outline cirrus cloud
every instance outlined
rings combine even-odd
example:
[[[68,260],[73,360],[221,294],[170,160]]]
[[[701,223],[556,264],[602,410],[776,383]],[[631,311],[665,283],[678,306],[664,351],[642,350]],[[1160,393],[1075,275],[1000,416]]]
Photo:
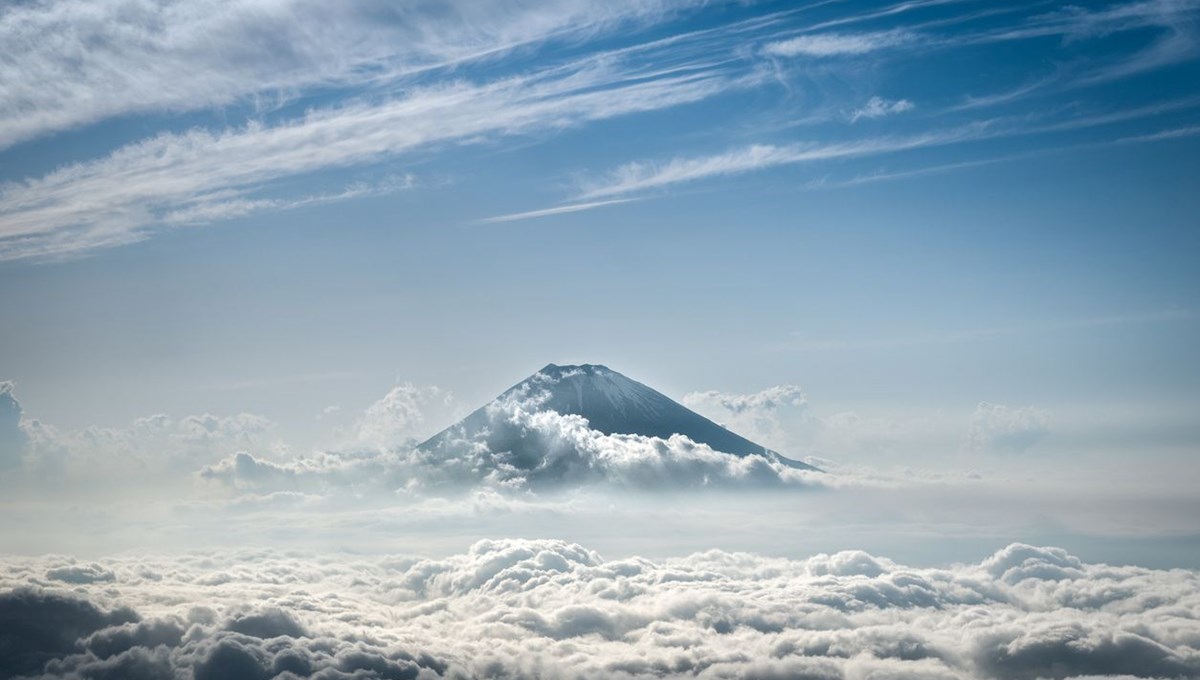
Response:
[[[767,44],[764,48],[765,53],[772,56],[787,57],[827,57],[864,54],[909,43],[916,39],[909,31],[899,30],[858,33],[825,33],[807,34]]]

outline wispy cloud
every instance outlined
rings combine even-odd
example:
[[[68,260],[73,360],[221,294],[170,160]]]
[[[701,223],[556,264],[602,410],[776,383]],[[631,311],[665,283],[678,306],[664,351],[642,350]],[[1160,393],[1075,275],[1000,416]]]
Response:
[[[511,222],[590,210],[600,208],[627,203],[640,199],[630,198],[577,203],[524,212],[502,215],[480,219],[478,222],[483,224]]]
[[[1143,135],[1127,137],[1116,140],[1118,144],[1136,143],[1153,142],[1190,137],[1200,135],[1200,126],[1186,126]]]
[[[785,145],[757,144],[715,155],[673,159],[664,163],[634,162],[618,167],[598,182],[584,187],[580,198],[595,198],[628,194],[716,177],[741,174],[773,167],[826,160],[874,155],[956,142],[979,137],[988,125],[984,124],[970,124],[957,128],[900,137],[883,137],[831,143],[801,143]]]
[[[217,132],[194,130],[180,134],[165,134],[121,148],[98,160],[66,166],[42,177],[0,186],[0,259],[69,256],[95,247],[138,240],[151,228],[207,221],[270,208],[289,208],[348,197],[355,192],[297,199],[278,199],[263,195],[273,181],[319,170],[398,160],[404,154],[446,142],[473,143],[508,136],[565,129],[592,121],[698,101],[726,91],[757,85],[763,77],[751,71],[701,66],[646,73],[608,60],[586,60],[576,64],[480,84],[462,81],[412,90],[404,96],[377,101],[363,100],[310,112],[302,118],[273,125],[258,124]]]
[[[1194,108],[1200,104],[1197,98],[1185,98],[1125,109],[1033,124],[1025,117],[1013,117],[984,119],[957,126],[909,135],[866,138],[832,143],[755,144],[719,154],[672,159],[664,162],[635,161],[618,167],[598,180],[583,185],[578,198],[587,199],[625,195],[718,177],[736,175],[782,166],[844,158],[864,157],[994,138],[1037,135],[1097,127]]]
[[[813,190],[836,189],[880,182],[899,180],[1001,163],[1007,163],[1081,150],[1133,144],[1150,143],[1191,137],[1200,135],[1200,125],[1168,129],[1157,132],[1096,142],[1038,148],[1023,152],[978,158],[960,162],[936,164],[889,172],[881,171],[857,175],[848,179],[834,179],[822,177],[806,184],[804,188]]]
[[[261,211],[287,211],[306,207],[374,196],[381,196],[412,188],[415,183],[414,175],[406,174],[375,183],[355,183],[336,193],[319,194],[292,199],[257,199],[227,198],[228,194],[237,192],[219,192],[199,196],[182,207],[163,214],[160,221],[165,225],[178,226],[209,223],[244,216]]]
[[[790,39],[768,43],[764,48],[764,53],[771,56],[784,57],[806,56],[811,57],[827,57],[847,55],[860,55],[904,44],[912,41],[915,37],[906,31],[894,30],[890,31],[858,33],[822,33],[801,35]]]
[[[886,17],[903,14],[917,10],[949,4],[963,4],[972,0],[907,0],[880,9],[824,21],[810,28],[817,30],[870,21]]]
[[[1058,147],[1049,149],[1040,149],[1028,152],[981,158],[965,161],[922,166],[905,170],[891,171],[882,170],[853,176],[847,179],[836,179],[824,176],[808,182],[803,186],[803,190],[822,190],[837,189],[881,182],[892,181],[924,176],[989,165],[1028,159],[1064,150]],[[1078,147],[1066,147],[1072,149]]]
[[[961,104],[950,108],[949,112],[962,111],[1004,105],[1021,99],[1042,89],[1049,85],[1054,80],[1051,78],[1039,78],[1006,90],[983,95],[966,95]]]
[[[1200,8],[1193,0],[1142,0],[1134,2],[1116,3],[1090,10],[1072,6],[1028,17],[1017,26],[1005,26],[963,36],[950,40],[950,44],[972,44],[1024,40],[1060,35],[1068,42],[1097,38],[1121,32],[1151,27],[1170,29],[1177,27],[1185,19],[1194,18]]]
[[[561,0],[511,0],[488,4],[458,1],[380,9],[355,0],[331,6],[306,0],[253,0],[129,6],[117,0],[57,2],[22,3],[0,10],[0,41],[10,48],[0,59],[0,147],[112,117],[154,111],[177,112],[304,100],[312,106],[301,115],[295,106],[227,127],[165,132],[41,174],[0,185],[0,259],[71,257],[96,248],[138,241],[155,230],[357,198],[408,188],[409,182],[344,187],[352,176],[314,193],[290,189],[289,180],[310,173],[387,165],[373,170],[411,178],[407,163],[447,149],[522,135],[546,135],[598,121],[706,100],[721,94],[789,80],[786,72],[803,73],[813,60],[903,48],[904,53],[1057,36],[1067,44],[1145,27],[1159,28],[1159,36],[1143,51],[1078,71],[1076,80],[1115,78],[1172,63],[1194,52],[1195,1],[1149,0],[1010,17],[989,28],[947,35],[942,24],[978,15],[953,8],[933,21],[913,22],[900,15],[958,0],[913,0],[796,29],[794,9],[696,30],[656,34],[643,42],[594,45],[589,41],[676,18],[692,0],[629,0],[600,4]],[[485,224],[530,219],[609,206],[642,190],[792,164],[880,154],[1009,134],[1060,132],[1104,121],[1060,120],[1043,126],[962,122],[951,118],[928,130],[868,139],[806,143],[768,138],[708,157],[684,151],[671,161],[629,163],[586,187],[569,204],[484,219]],[[787,114],[857,122],[912,110],[911,99],[823,102],[810,96]],[[1045,78],[991,97],[978,97],[940,112],[949,114],[1017,100],[1049,82]],[[575,60],[534,68],[520,60],[552,42]],[[891,27],[856,32],[846,25],[895,16]],[[1148,114],[1132,109],[1110,115],[1109,122]],[[831,59],[815,70],[850,68]]]
[[[1164,26],[1164,33],[1148,46],[1130,56],[1100,67],[1078,79],[1077,85],[1092,85],[1125,78],[1137,74],[1151,71],[1195,57],[1200,51],[1200,43],[1197,39],[1194,27],[1185,22],[1179,22]]]
[[[851,122],[856,122],[861,119],[875,119],[912,110],[915,106],[912,102],[906,99],[892,100],[887,100],[878,96],[870,97],[866,104],[850,113],[849,118]]]
[[[1196,38],[1196,21],[1200,6],[1190,0],[1147,0],[1114,4],[1094,9],[1066,8],[1044,13],[1025,14],[1015,23],[1006,22],[996,27],[950,33],[944,31],[945,27],[984,17],[1012,13],[1012,8],[994,9],[908,24],[885,30],[829,32],[825,29],[872,20],[938,5],[968,4],[960,0],[930,0],[905,2],[872,12],[833,19],[811,26],[801,35],[768,43],[762,51],[769,56],[814,58],[863,55],[892,48],[904,47],[908,56],[915,50],[945,50],[1003,42],[1025,41],[1056,36],[1068,44],[1146,28],[1157,28],[1161,33],[1150,45],[1129,55],[1123,55],[1106,64],[1095,64],[1088,60],[1089,69],[1076,78],[1074,85],[1091,85],[1148,71],[1195,57],[1200,51],[1200,42]],[[994,102],[968,100],[969,106],[990,104]],[[1029,91],[1016,91],[1014,96],[1022,96]]]
[[[586,35],[629,23],[657,21],[689,0],[621,0],[596,4],[566,0],[507,0],[485,3],[454,0],[383,5],[357,0],[329,3],[306,0],[237,0],[233,2],[131,3],[118,0],[67,0],[59,2],[13,3],[0,10],[0,115],[0,147],[119,115],[151,111],[183,111],[250,102],[254,99],[285,100],[313,87],[356,87],[496,54],[518,47],[573,35]]]

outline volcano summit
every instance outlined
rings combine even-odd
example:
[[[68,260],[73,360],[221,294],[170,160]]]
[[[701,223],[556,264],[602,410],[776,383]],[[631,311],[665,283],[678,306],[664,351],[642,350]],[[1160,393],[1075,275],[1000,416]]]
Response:
[[[729,430],[649,387],[602,365],[589,364],[564,366],[549,364],[536,373],[510,388],[491,402],[419,445],[418,449],[433,453],[450,453],[466,447],[486,445],[488,450],[510,452],[513,464],[522,468],[538,465],[543,453],[539,448],[545,443],[532,436],[528,428],[514,425],[515,419],[504,417],[516,408],[529,412],[553,412],[563,416],[578,416],[586,420],[588,428],[607,435],[638,435],[666,440],[677,434],[719,452],[741,457],[756,455],[800,470],[817,470],[812,466],[789,459]]]

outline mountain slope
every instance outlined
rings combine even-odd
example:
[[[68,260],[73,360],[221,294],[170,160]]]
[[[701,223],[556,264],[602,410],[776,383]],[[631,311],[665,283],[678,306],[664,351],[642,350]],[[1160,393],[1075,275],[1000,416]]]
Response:
[[[761,455],[799,469],[816,470],[812,466],[786,458],[719,425],[647,386],[601,365],[562,366],[550,364],[502,394],[497,399],[419,445],[420,450],[432,451],[443,450],[461,441],[485,442],[491,451],[512,451],[517,464],[535,464],[539,453],[524,444],[522,433],[518,430],[493,426],[495,406],[516,402],[527,402],[538,410],[551,410],[563,415],[576,414],[587,419],[591,428],[605,434],[634,434],[665,439],[677,433],[718,451],[738,456]]]

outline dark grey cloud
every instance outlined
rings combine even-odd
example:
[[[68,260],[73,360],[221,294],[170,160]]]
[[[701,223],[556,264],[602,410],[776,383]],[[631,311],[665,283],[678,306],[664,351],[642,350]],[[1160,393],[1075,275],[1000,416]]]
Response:
[[[295,619],[288,613],[278,609],[269,609],[260,612],[237,616],[226,625],[227,630],[240,633],[262,639],[284,636],[298,638],[306,635],[305,631]]]
[[[289,612],[270,607],[254,612],[237,614],[225,621],[214,621],[200,610],[187,619],[169,616],[154,620],[137,621],[138,616],[126,608],[107,614],[89,601],[19,589],[0,598],[0,609],[6,616],[0,634],[5,665],[0,666],[0,677],[91,678],[190,678],[194,680],[246,680],[301,677],[410,679],[441,676],[447,665],[432,656],[381,647],[364,640],[310,636]]]
[[[95,564],[86,564],[84,565],[67,565],[49,569],[46,573],[47,578],[64,582],[78,584],[104,582],[115,580],[112,572]]]
[[[71,653],[75,648],[77,640],[107,627],[137,620],[137,615],[126,607],[107,612],[87,600],[61,593],[44,591],[32,588],[18,588],[0,595],[0,677],[6,678],[39,671],[46,662]]]
[[[1076,622],[1034,629],[1016,636],[999,635],[991,645],[984,641],[976,651],[979,668],[996,677],[1029,680],[1078,676],[1111,676],[1118,675],[1159,678],[1194,678],[1199,670],[1194,650],[1179,652],[1135,632],[1099,630],[1095,627]]]

